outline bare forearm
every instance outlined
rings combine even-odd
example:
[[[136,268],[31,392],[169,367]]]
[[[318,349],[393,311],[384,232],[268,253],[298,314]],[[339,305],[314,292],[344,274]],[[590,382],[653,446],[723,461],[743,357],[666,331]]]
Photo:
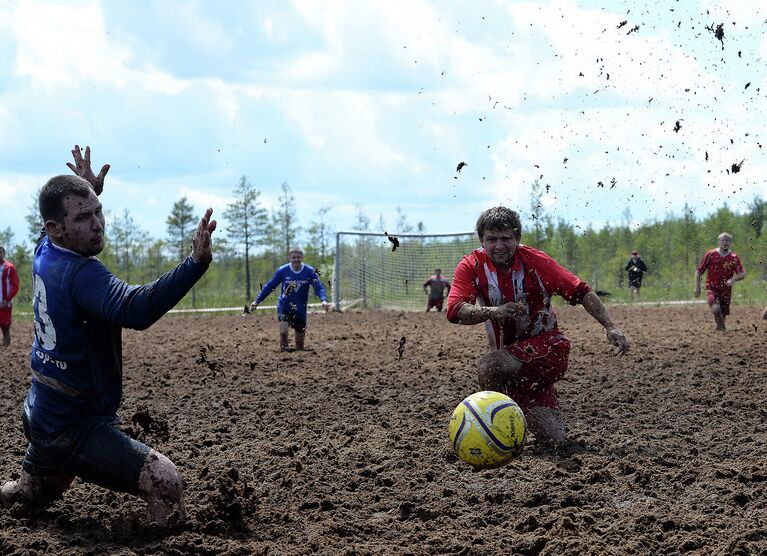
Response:
[[[473,305],[465,303],[459,308],[458,313],[460,324],[472,325],[484,322],[490,319],[492,315],[492,307],[485,307]]]
[[[582,304],[585,310],[606,329],[616,328],[608,313],[606,308],[599,297],[592,290],[584,296]]]

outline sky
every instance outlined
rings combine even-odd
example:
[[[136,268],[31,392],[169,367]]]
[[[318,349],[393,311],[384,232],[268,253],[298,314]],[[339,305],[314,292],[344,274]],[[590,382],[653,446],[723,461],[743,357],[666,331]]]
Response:
[[[276,209],[283,181],[294,195],[299,223],[307,229],[322,207],[331,207],[326,218],[335,232],[355,228],[361,211],[370,221],[370,231],[397,233],[398,210],[412,226],[421,221],[429,234],[471,231],[481,210],[500,204],[519,210],[529,227],[532,183],[540,182],[542,212],[582,228],[661,220],[688,207],[700,218],[725,205],[741,213],[757,195],[767,198],[765,75],[767,70],[767,6],[753,0],[587,0],[446,2],[433,0],[341,1],[248,1],[102,0],[80,1],[0,0],[0,229],[12,228],[17,243],[30,235],[25,220],[37,191],[53,175],[67,173],[73,144],[92,146],[94,167],[111,164],[101,202],[113,217],[127,209],[138,227],[157,239],[167,235],[166,219],[174,203],[185,196],[199,215],[210,205],[223,233],[231,224],[221,217],[242,175],[259,191],[263,207]]]

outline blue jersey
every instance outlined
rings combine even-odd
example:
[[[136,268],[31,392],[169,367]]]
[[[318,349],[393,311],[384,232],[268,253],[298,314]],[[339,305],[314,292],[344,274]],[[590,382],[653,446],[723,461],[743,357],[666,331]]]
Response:
[[[94,257],[86,257],[53,244],[47,236],[36,247],[33,265],[35,336],[31,355],[32,383],[23,406],[30,423],[37,431],[53,437],[69,426],[90,417],[115,416],[122,397],[122,328],[146,329],[181,300],[208,268],[190,257],[154,282],[143,286],[132,286],[117,278]]]
[[[256,299],[256,303],[260,303],[281,283],[281,293],[278,300],[278,314],[282,315],[291,312],[301,315],[305,318],[307,310],[307,306],[310,284],[314,289],[316,294],[323,302],[327,302],[325,290],[315,270],[312,266],[304,264],[298,272],[294,271],[289,263],[278,268],[274,275],[263,287]]]

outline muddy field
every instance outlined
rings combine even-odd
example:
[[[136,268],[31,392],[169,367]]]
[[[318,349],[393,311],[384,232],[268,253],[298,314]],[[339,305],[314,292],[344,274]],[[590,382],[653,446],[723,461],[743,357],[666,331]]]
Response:
[[[615,357],[598,325],[580,308],[560,308],[560,323],[573,342],[570,370],[558,388],[572,445],[557,452],[538,447],[531,437],[521,458],[498,470],[475,472],[452,454],[446,430],[449,415],[461,398],[478,389],[473,366],[486,345],[481,326],[451,326],[440,313],[310,314],[306,352],[279,353],[275,317],[167,317],[146,332],[125,332],[125,395],[122,409],[123,429],[174,459],[185,481],[188,520],[162,532],[145,524],[142,501],[76,481],[63,500],[34,515],[0,509],[0,554],[767,554],[767,447],[766,324],[759,320],[761,307],[735,307],[726,333],[715,333],[713,319],[703,306],[667,307],[612,307],[611,313],[633,343],[629,357]],[[14,343],[2,356],[0,416],[3,431],[0,470],[5,478],[16,475],[25,446],[19,417],[26,388],[31,322],[16,323]],[[398,359],[397,346],[406,337],[403,357]]]

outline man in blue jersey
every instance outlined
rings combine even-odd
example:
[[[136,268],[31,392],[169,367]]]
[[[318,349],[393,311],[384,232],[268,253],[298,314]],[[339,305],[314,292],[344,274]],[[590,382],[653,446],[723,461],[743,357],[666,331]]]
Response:
[[[34,253],[33,274],[35,333],[31,357],[32,383],[23,405],[23,431],[29,443],[18,480],[6,482],[0,489],[0,501],[4,507],[17,503],[30,507],[45,506],[62,495],[76,477],[109,489],[135,494],[146,500],[148,520],[165,526],[174,510],[183,519],[182,480],[170,459],[119,431],[117,411],[122,397],[122,352],[121,333],[123,328],[146,329],[176,304],[205,273],[212,259],[211,234],[216,228],[209,208],[198,224],[190,257],[149,285],[131,286],[116,277],[95,257],[103,250],[105,221],[99,197],[109,165],[105,165],[97,177],[91,170],[89,147],[84,153],[75,145],[75,165],[69,164],[76,175],[61,175],[50,179],[39,192],[39,209],[45,227]]]
[[[278,268],[272,278],[265,284],[255,300],[251,305],[251,311],[255,311],[256,307],[281,283],[281,293],[278,300],[278,316],[280,323],[280,350],[285,351],[289,350],[288,333],[290,328],[295,329],[295,350],[304,350],[305,331],[307,326],[307,305],[310,285],[314,288],[316,295],[321,299],[325,311],[329,310],[329,305],[324,288],[317,272],[313,267],[303,263],[303,253],[300,248],[290,248],[289,255],[290,262]]]

